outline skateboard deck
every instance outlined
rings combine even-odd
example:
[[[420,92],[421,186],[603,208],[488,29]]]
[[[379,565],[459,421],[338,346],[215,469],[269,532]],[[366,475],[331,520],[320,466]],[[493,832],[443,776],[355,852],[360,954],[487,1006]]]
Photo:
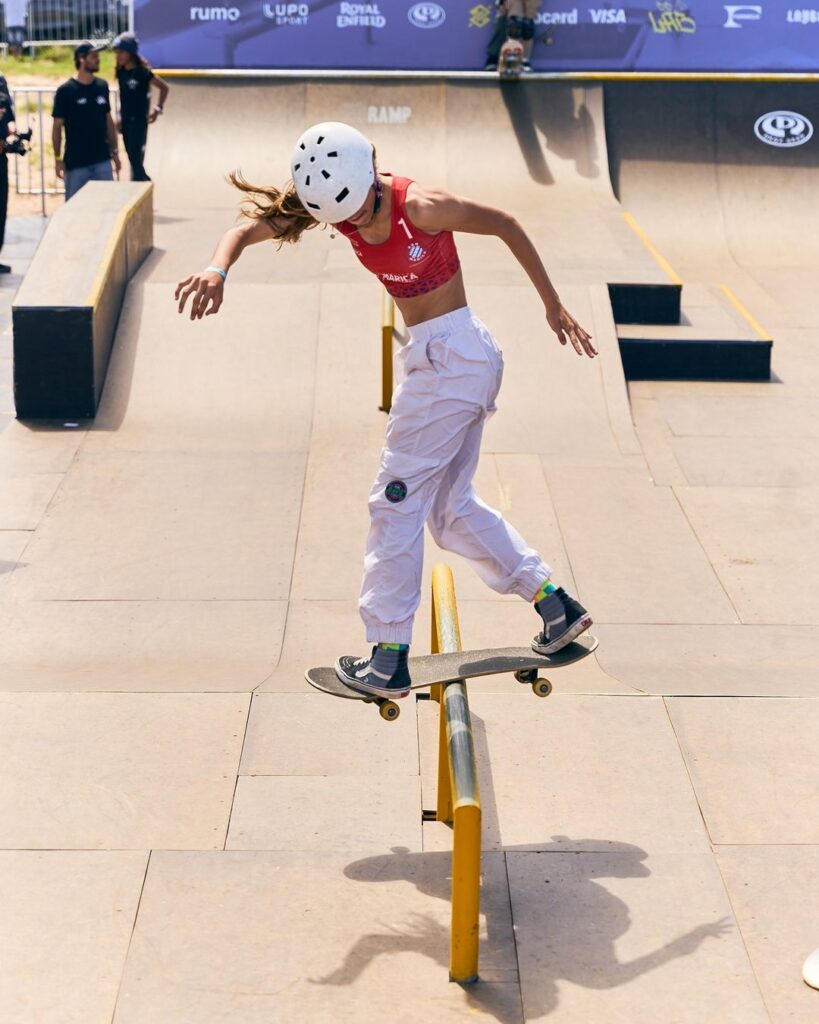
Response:
[[[523,48],[521,44],[515,40],[508,39],[503,45],[500,52],[498,64],[498,68],[499,74],[502,79],[515,79],[519,78],[522,72]]]
[[[519,682],[531,685],[535,695],[546,697],[551,691],[551,682],[539,676],[540,672],[564,667],[578,661],[592,653],[598,646],[597,638],[584,633],[576,640],[552,655],[539,655],[529,647],[492,648],[431,655],[422,655],[408,658],[412,690],[428,688],[433,685],[496,674],[513,673]],[[305,679],[315,688],[336,697],[379,704],[381,716],[391,721],[399,716],[399,706],[392,700],[357,691],[340,680],[333,667],[318,667],[306,670]]]

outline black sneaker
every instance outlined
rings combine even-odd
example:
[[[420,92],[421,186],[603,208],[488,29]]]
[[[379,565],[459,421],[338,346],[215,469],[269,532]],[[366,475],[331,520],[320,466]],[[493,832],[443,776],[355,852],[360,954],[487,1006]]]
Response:
[[[393,699],[407,697],[410,691],[410,679],[407,662],[408,651],[385,650],[376,645],[373,649],[370,658],[356,658],[347,654],[337,659],[335,668],[338,678],[346,685],[358,691],[380,697]]]
[[[485,65],[483,70],[486,72],[494,72],[498,70],[498,65],[497,61],[489,60]]]
[[[593,619],[582,605],[567,594],[563,588],[559,588],[554,592],[535,604],[535,608],[543,620],[544,628],[533,640],[531,646],[539,654],[552,654],[564,647],[592,625]]]
[[[531,73],[533,69],[530,61],[524,59],[521,64],[521,69],[523,73]]]

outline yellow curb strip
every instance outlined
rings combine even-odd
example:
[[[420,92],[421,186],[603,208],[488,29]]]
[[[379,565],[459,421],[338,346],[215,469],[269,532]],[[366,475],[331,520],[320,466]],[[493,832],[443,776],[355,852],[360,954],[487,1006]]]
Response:
[[[682,280],[676,273],[668,262],[657,249],[643,230],[636,221],[631,213],[624,211],[623,216],[627,223],[671,280],[675,284],[682,285]]]
[[[143,203],[150,200],[152,188],[135,197],[131,202],[120,210],[110,230],[104,251],[101,257],[99,267],[89,290],[85,305],[95,309],[111,271],[113,264],[113,259],[116,248],[123,236],[127,225],[130,220]]]
[[[726,284],[721,284],[720,288],[732,304],[759,336],[762,340],[771,341],[772,337],[753,316],[749,312]]]

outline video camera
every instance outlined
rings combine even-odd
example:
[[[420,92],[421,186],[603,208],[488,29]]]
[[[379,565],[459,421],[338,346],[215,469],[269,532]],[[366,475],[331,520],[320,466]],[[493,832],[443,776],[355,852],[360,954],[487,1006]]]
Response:
[[[14,138],[5,142],[5,154],[25,155],[30,151],[26,147],[26,143],[30,143],[34,129],[29,128],[28,130],[19,132]]]

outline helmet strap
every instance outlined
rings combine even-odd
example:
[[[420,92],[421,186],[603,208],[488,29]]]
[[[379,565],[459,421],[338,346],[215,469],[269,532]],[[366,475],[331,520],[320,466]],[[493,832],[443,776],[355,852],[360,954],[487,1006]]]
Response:
[[[372,215],[369,222],[371,222],[375,219],[380,209],[383,196],[383,184],[377,173],[376,173],[374,182],[375,198]]]

